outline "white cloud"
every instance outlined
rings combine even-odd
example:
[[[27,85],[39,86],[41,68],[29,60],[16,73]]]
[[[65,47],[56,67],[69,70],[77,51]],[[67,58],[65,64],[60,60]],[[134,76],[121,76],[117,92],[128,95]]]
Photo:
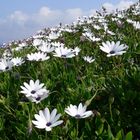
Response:
[[[134,2],[133,1],[123,0],[117,5],[117,8],[121,10],[123,9],[126,9],[130,7],[130,5],[134,4]]]
[[[62,11],[58,10],[52,10],[48,7],[47,6],[45,7],[40,8],[40,9],[36,14],[32,15],[31,16],[32,20],[36,23],[40,25],[46,26],[55,25],[57,22],[57,24],[60,22],[58,22],[62,15]]]
[[[74,20],[78,17],[80,17],[85,13],[81,10],[83,9],[77,8],[73,9],[70,9],[66,10],[66,15],[64,16],[66,16],[70,19]]]
[[[4,19],[0,19],[0,30],[3,32],[0,32],[0,37],[2,41],[6,41],[16,39],[22,39],[29,36],[34,34],[36,31],[41,29],[41,28],[53,26],[58,25],[60,22],[64,24],[69,24],[76,20],[76,18],[84,15],[88,13],[86,11],[85,13],[82,9],[78,8],[63,10],[65,11],[59,10],[53,10],[46,6],[42,7],[35,13],[31,14],[27,14],[21,11],[16,11],[14,12],[6,18]]]
[[[88,13],[88,15],[95,15],[96,14],[96,10],[94,9],[90,9]]]
[[[25,21],[28,19],[28,16],[22,12],[20,11],[15,11],[14,13],[10,15],[10,17],[12,20],[16,20]]]
[[[40,8],[36,13],[28,14],[22,11],[16,11],[11,14],[12,15],[7,16],[7,18],[3,19],[1,17],[0,22],[0,42],[2,41],[6,41],[16,39],[22,39],[29,36],[34,34],[36,31],[41,29],[45,27],[54,26],[59,24],[60,22],[64,24],[68,24],[71,23],[77,19],[77,17],[80,17],[86,15],[91,15],[96,13],[96,10],[94,9],[90,9],[87,11],[85,11],[79,8],[70,9],[62,10],[55,10],[50,8],[46,6],[44,6]],[[103,6],[107,8],[107,9],[111,11],[117,8],[120,9],[126,8],[133,3],[132,1],[124,0],[120,1],[117,5],[114,5],[110,3],[104,3]]]
[[[104,3],[103,6],[108,12],[110,12],[114,10],[115,9],[116,9],[114,5],[110,3]]]
[[[39,11],[39,15],[44,16],[45,16],[45,17],[50,15],[53,11],[52,11],[47,7],[42,7]]]
[[[27,15],[21,11],[15,11],[14,13],[9,16],[9,20],[10,20],[19,24],[22,25],[28,20],[28,15]]]
[[[106,10],[109,12],[117,10],[115,9],[121,10],[129,8],[131,4],[132,5],[134,2],[133,1],[125,0],[121,0],[117,5],[113,5],[113,4],[107,2],[103,4],[103,7],[107,9]]]

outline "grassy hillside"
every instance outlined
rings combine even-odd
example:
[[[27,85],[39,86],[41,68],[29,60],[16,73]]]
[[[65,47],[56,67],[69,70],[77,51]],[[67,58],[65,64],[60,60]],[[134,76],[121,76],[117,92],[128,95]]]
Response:
[[[81,17],[70,25],[60,25],[56,27],[43,29],[36,34],[24,40],[9,42],[4,48],[0,48],[1,55],[0,64],[0,140],[8,140],[12,139],[17,140],[88,140],[136,140],[140,139],[140,1],[126,10],[122,11],[117,11],[111,14],[108,14],[105,9],[102,13],[97,13],[97,16]],[[55,123],[55,113],[54,107],[61,114],[59,122]],[[49,116],[48,108],[53,113]],[[84,112],[86,108],[88,112]],[[83,109],[80,103],[84,106]]]

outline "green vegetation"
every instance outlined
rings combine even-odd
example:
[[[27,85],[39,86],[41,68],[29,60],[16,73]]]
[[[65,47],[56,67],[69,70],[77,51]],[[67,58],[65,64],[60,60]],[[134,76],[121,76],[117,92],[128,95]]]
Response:
[[[71,24],[69,27],[76,32],[69,32],[63,31],[61,36],[50,42],[63,42],[67,48],[72,48],[79,47],[81,50],[78,55],[72,58],[62,58],[54,57],[53,53],[49,53],[50,59],[43,61],[29,61],[25,59],[25,63],[19,66],[13,66],[11,70],[5,71],[1,71],[0,76],[0,140],[8,140],[12,139],[17,140],[82,140],[132,140],[140,139],[140,29],[136,29],[132,24],[127,22],[127,18],[133,21],[140,21],[140,16],[134,13],[136,5],[121,13],[122,17],[118,17],[119,14],[110,14],[103,16],[108,26],[108,29],[116,35],[111,35],[105,32],[104,28],[94,16],[85,20],[92,20],[92,23],[77,24],[73,27]],[[43,110],[47,106],[50,110],[57,108],[58,112],[62,114],[61,118],[64,122],[60,125],[54,128],[49,132],[37,128],[32,124],[32,120],[34,120],[34,114],[38,114],[39,110]],[[43,82],[50,92],[49,96],[37,104],[30,101],[26,98],[24,94],[20,93],[22,84],[31,80],[36,81],[38,78],[42,84]],[[119,41],[123,44],[125,44],[129,47],[123,55],[107,57],[105,52],[100,51],[100,46],[107,41],[112,41],[116,42]],[[92,110],[94,115],[84,119],[75,119],[64,112],[65,108],[71,104],[75,105],[79,105],[80,102],[87,105],[87,110]],[[37,49],[30,42],[26,42],[28,45],[20,51],[12,51],[12,57],[20,57],[25,58],[27,54],[33,52],[37,52]],[[93,34],[101,39],[100,41],[94,42],[86,38],[81,39],[84,29],[90,29]],[[91,64],[83,60],[83,56],[92,56],[96,59]],[[98,30],[93,27],[93,24],[97,24],[102,28]],[[18,47],[18,45],[13,43],[10,47],[10,49]],[[6,49],[5,48],[1,48],[1,56]],[[46,41],[47,39],[43,37],[42,40]],[[117,17],[116,21],[112,20]]]

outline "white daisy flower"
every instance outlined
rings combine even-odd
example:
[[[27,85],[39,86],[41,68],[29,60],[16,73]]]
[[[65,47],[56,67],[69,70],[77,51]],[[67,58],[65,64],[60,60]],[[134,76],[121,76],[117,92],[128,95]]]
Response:
[[[134,22],[130,19],[125,20],[129,23],[133,23]]]
[[[133,25],[135,28],[136,29],[140,29],[140,22],[134,22]]]
[[[65,28],[61,28],[60,31],[62,31],[71,33],[74,32],[72,33],[77,32],[75,30],[69,27],[63,27]]]
[[[11,70],[13,66],[13,64],[11,60],[5,59],[1,59],[0,62],[0,71],[4,71]]]
[[[102,39],[98,38],[94,37],[96,36],[91,36],[89,39],[94,42],[100,41]]]
[[[106,31],[106,32],[111,35],[115,35],[115,33],[109,30]]]
[[[48,36],[48,39],[53,40],[58,38],[62,35],[61,34],[60,32],[55,32],[51,31]]]
[[[107,53],[107,57],[118,55],[121,55],[127,51],[124,51],[124,49],[128,48],[128,46],[123,44],[120,45],[120,41],[117,41],[116,44],[113,40],[112,42],[107,41],[106,43],[103,42],[101,47],[100,45],[100,49],[105,52]]]
[[[33,42],[33,46],[40,46],[42,44],[43,40],[41,39],[34,39]]]
[[[12,58],[12,60],[11,60],[14,66],[19,66],[24,63],[24,62],[23,58],[19,57],[15,57],[17,58]]]
[[[11,48],[7,48],[9,49],[5,49],[2,55],[2,59],[5,59],[10,61],[12,58],[13,54]]]
[[[70,104],[70,106],[68,106],[65,110],[65,112],[69,115],[78,119],[82,118],[86,118],[92,115],[93,114],[92,111],[86,111],[87,106],[85,105],[83,106],[81,102],[78,107],[75,105]]]
[[[59,42],[52,42],[51,45],[55,47],[65,46],[64,45],[64,44]]]
[[[32,122],[35,126],[36,127],[40,129],[45,129],[47,131],[51,131],[53,127],[57,126],[63,123],[63,120],[59,120],[58,122],[59,117],[60,119],[61,114],[57,114],[57,109],[52,109],[54,110],[50,113],[49,109],[47,107],[43,110],[41,110],[40,109],[39,114],[35,114],[34,116],[36,120],[32,120]]]
[[[78,54],[81,50],[81,49],[77,47],[74,49],[72,50],[74,51],[77,56]]]
[[[19,51],[23,49],[25,47],[21,46],[20,47],[12,48],[12,51]]]
[[[86,37],[88,37],[86,38],[94,42],[96,41],[100,41],[101,39],[100,38],[96,38],[93,34],[89,32],[82,33],[82,35]]]
[[[40,85],[40,81],[38,79],[34,82],[33,80],[30,80],[29,84],[25,82],[24,83],[23,82],[24,86],[20,86],[22,90],[23,91],[19,91],[22,93],[28,98],[29,97],[30,101],[33,96],[33,100],[39,98],[37,97],[42,97],[43,99],[44,95],[46,98],[49,93],[49,89],[48,91],[42,82]]]
[[[46,51],[46,53],[50,53],[50,52],[54,51],[55,47],[53,47],[50,43],[46,42],[43,42],[41,46],[38,47],[38,51],[39,50],[45,53]]]
[[[42,61],[47,60],[51,57],[46,55],[48,54],[41,52],[37,52],[35,53],[27,54],[27,59],[30,61]]]
[[[18,44],[18,46],[23,48],[28,46],[26,42],[21,42],[23,43]]]
[[[37,104],[41,102],[43,100],[48,97],[48,92],[44,92],[43,95],[38,95],[35,97],[31,96],[27,97],[31,102],[35,102]]]
[[[76,56],[77,54],[78,56],[78,52],[77,52],[73,49],[62,46],[58,47],[55,49],[55,52],[53,56],[57,57],[66,58],[71,58]]]
[[[94,57],[87,56],[84,56],[83,59],[89,63],[91,63],[95,61],[96,60],[92,58]]]
[[[98,30],[102,28],[101,27],[97,25],[93,25],[94,28]]]

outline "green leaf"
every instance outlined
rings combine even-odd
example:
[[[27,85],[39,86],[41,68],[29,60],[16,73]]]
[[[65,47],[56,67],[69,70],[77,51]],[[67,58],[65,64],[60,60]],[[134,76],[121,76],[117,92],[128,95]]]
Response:
[[[98,127],[98,128],[95,132],[98,136],[102,134],[104,128],[104,124],[100,124]]]
[[[116,138],[116,140],[122,140],[123,138],[123,130],[121,130],[117,133]]]
[[[108,124],[108,138],[109,140],[113,140],[114,138],[113,134],[112,134],[110,126]]]
[[[128,132],[125,138],[125,140],[132,140],[132,131]]]

